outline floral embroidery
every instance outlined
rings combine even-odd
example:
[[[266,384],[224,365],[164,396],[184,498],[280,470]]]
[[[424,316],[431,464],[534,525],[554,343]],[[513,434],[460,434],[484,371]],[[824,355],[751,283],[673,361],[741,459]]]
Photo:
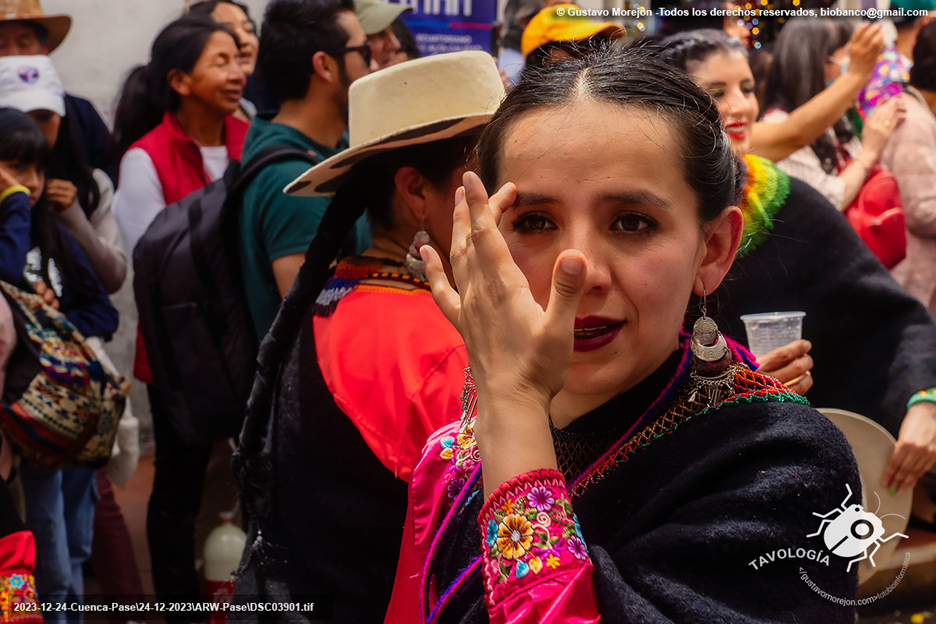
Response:
[[[476,415],[476,390],[469,369],[465,369],[465,386],[462,394],[463,412],[458,432],[454,437],[450,436],[443,437],[440,441],[441,448],[440,457],[450,462],[444,480],[449,498],[454,500],[465,486],[467,479],[475,467],[480,461],[480,452],[473,434],[473,426]],[[481,487],[480,480],[476,487]]]
[[[496,543],[496,548],[499,554],[506,559],[513,560],[519,559],[530,550],[533,540],[533,531],[531,523],[525,517],[515,514],[511,514],[506,516],[499,526]]]
[[[0,622],[43,622],[32,575],[14,574],[10,576],[0,576]]]
[[[572,535],[567,541],[568,548],[575,558],[581,560],[588,560],[588,552],[583,540],[577,535]]]
[[[465,486],[466,480],[465,478],[458,478],[448,483],[446,487],[449,498],[454,500],[458,495],[461,491],[461,489]]]
[[[486,542],[489,547],[494,546],[498,531],[498,524],[495,520],[491,519],[488,525]]]
[[[501,485],[488,500],[479,517],[479,526],[486,534],[482,568],[489,602],[495,605],[499,588],[512,580],[540,574],[545,567],[555,571],[560,565],[583,565],[590,562],[588,552],[573,512],[562,474],[554,470],[538,470],[521,475]],[[497,527],[496,538],[492,544],[491,536],[494,523]]]
[[[533,487],[530,491],[527,497],[528,503],[538,511],[543,512],[549,512],[555,503],[555,499],[551,491],[544,487]]]

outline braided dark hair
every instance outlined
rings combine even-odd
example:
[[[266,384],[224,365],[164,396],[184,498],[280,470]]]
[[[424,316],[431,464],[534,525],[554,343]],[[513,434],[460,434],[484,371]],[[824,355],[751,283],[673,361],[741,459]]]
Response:
[[[739,52],[747,58],[748,54],[744,44],[738,39],[729,35],[722,30],[708,29],[700,29],[677,33],[662,40],[659,44],[660,48],[659,53],[660,59],[669,65],[687,74],[691,74],[695,63],[703,63],[711,54],[720,53]]]

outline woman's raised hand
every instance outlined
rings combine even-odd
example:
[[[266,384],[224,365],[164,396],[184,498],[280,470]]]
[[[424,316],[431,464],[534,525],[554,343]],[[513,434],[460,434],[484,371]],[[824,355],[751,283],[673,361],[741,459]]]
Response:
[[[3,165],[0,165],[0,193],[1,193],[11,187],[19,185],[19,183],[12,173],[7,170]]]
[[[78,192],[77,187],[71,182],[66,180],[50,179],[46,182],[45,197],[52,207],[58,212],[63,212],[72,206],[76,202]]]
[[[421,249],[434,299],[465,340],[475,382],[488,408],[499,403],[544,407],[548,412],[549,402],[564,385],[573,349],[575,315],[585,284],[587,268],[584,256],[575,250],[563,251],[556,260],[549,300],[544,308],[535,300],[528,281],[513,259],[498,225],[501,213],[513,204],[517,196],[516,186],[509,182],[489,199],[479,177],[471,171],[463,176],[464,186],[456,192],[452,243],[450,256],[457,292],[450,286],[438,254],[428,244]]]
[[[866,78],[870,77],[876,65],[879,56],[884,50],[885,42],[882,25],[865,22],[859,25],[853,33],[847,46],[849,57],[849,63],[847,71],[853,71]]]

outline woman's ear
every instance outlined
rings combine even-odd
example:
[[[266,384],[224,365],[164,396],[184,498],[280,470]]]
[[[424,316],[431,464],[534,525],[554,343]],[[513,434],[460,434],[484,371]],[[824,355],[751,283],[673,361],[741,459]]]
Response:
[[[394,183],[397,193],[400,197],[417,223],[423,222],[427,217],[426,198],[425,194],[427,181],[415,167],[405,166],[399,168],[394,175]]]
[[[186,73],[178,69],[172,69],[167,76],[167,81],[171,88],[181,96],[186,97],[192,93],[191,84],[191,77]]]
[[[697,295],[710,294],[715,291],[731,267],[740,244],[743,228],[743,214],[737,206],[732,206],[725,209],[720,216],[706,226],[706,231],[702,259],[692,291]]]

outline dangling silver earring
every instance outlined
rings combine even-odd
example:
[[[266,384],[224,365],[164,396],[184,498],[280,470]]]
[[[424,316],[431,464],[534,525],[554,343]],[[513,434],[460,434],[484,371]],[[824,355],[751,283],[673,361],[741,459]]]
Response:
[[[690,343],[692,352],[691,369],[690,377],[694,387],[688,398],[689,402],[709,407],[715,406],[724,399],[734,394],[734,376],[731,372],[732,358],[725,339],[718,329],[714,320],[707,316],[706,297],[703,289],[701,308],[702,315],[694,324]]]
[[[405,258],[405,263],[410,275],[422,281],[426,281],[426,276],[424,263],[421,258],[419,251],[421,247],[430,243],[430,235],[423,229],[425,224],[421,224],[421,229],[416,233]]]
[[[726,357],[729,353],[727,342],[719,330],[714,320],[707,316],[706,295],[703,288],[703,293],[701,305],[701,316],[694,324],[690,343],[692,352],[694,358],[702,368],[717,367]],[[694,368],[698,368],[694,360]]]

